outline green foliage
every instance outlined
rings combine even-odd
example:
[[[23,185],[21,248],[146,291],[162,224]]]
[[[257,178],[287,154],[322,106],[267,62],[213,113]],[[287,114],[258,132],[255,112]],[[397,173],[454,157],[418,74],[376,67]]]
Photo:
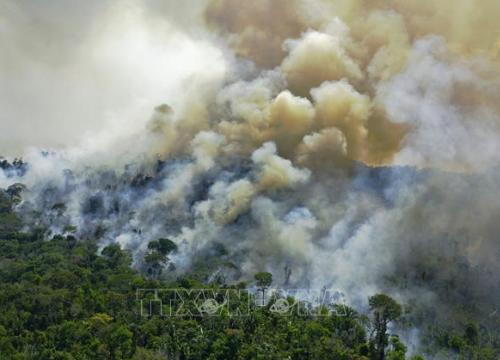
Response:
[[[168,239],[160,238],[160,239],[149,242],[148,247],[148,249],[153,250],[155,250],[162,254],[166,256],[172,252],[178,251],[177,250],[177,245],[172,241]]]
[[[7,192],[0,189],[0,238],[9,239],[15,236],[22,226],[21,220],[18,217],[12,210],[14,204],[12,196]]]
[[[7,192],[3,191],[0,190],[0,214],[5,214],[11,212],[11,210],[12,204],[11,199]]]
[[[111,244],[106,247],[102,250],[102,254],[106,259],[111,268],[115,268],[117,269],[130,266],[131,262],[131,258],[129,253],[121,249],[120,245],[116,244]]]
[[[268,307],[252,307],[249,316],[231,317],[224,313],[215,317],[178,317],[140,316],[136,299],[136,288],[197,288],[206,286],[188,277],[169,284],[146,279],[130,268],[130,256],[117,245],[108,245],[98,254],[96,243],[77,241],[72,237],[57,236],[50,240],[27,236],[18,236],[8,240],[0,240],[0,263],[2,267],[0,274],[0,359],[34,359],[38,360],[67,359],[87,360],[122,359],[267,359],[364,359],[366,340],[363,324],[356,312],[350,308],[346,315],[326,314],[321,317],[298,315],[285,316],[273,313]],[[270,286],[272,279],[270,274],[258,276],[261,286]],[[242,308],[248,303],[248,298],[240,298]]]
[[[465,333],[464,337],[467,344],[471,346],[475,346],[479,344],[479,329],[477,325],[472,323],[468,323],[465,329]]]
[[[254,275],[254,277],[257,282],[257,286],[261,288],[266,288],[270,286],[272,282],[272,274],[267,272],[259,272]]]
[[[405,360],[406,348],[406,346],[401,342],[397,336],[391,336],[390,339],[390,348],[387,352],[386,357],[387,360]]]
[[[378,294],[369,298],[370,309],[381,316],[381,319],[386,322],[389,322],[395,320],[400,316],[401,316],[402,310],[401,306],[395,301],[390,297],[384,294]]]
[[[371,356],[373,360],[384,360],[386,357],[385,349],[389,343],[387,332],[387,327],[388,323],[397,319],[401,316],[402,310],[401,306],[394,300],[390,297],[384,294],[377,294],[369,298],[369,304],[374,316],[373,322],[374,330],[374,335],[371,340]],[[398,339],[391,339],[393,347],[397,347],[398,349],[393,350],[391,354],[391,360],[395,360],[404,359],[405,348],[403,352]]]
[[[6,214],[0,214],[0,238],[8,239],[13,237],[19,231],[22,226],[20,219],[13,213],[8,213]]]
[[[49,360],[61,359],[86,360],[130,359],[138,360],[181,359],[316,359],[363,360],[384,358],[391,360],[405,360],[406,347],[398,338],[387,334],[387,324],[398,319],[402,313],[400,305],[386,295],[379,294],[368,299],[373,315],[374,334],[367,333],[366,318],[350,308],[345,307],[339,312],[337,307],[322,309],[321,316],[291,313],[287,315],[274,313],[270,306],[252,306],[247,316],[233,317],[224,312],[212,317],[183,316],[179,317],[141,316],[135,290],[153,288],[218,289],[215,284],[207,285],[200,281],[207,278],[213,270],[209,266],[197,268],[205,274],[190,274],[171,282],[162,281],[156,276],[143,276],[131,268],[131,256],[117,244],[105,246],[99,253],[97,244],[91,240],[81,241],[72,236],[56,236],[51,239],[44,238],[45,229],[38,229],[29,234],[20,233],[21,223],[12,211],[13,203],[8,194],[0,193],[0,307],[0,360],[18,359]],[[483,336],[484,328],[469,320],[461,329],[435,336],[448,352],[444,358],[494,360],[499,358],[497,340]],[[166,238],[150,242],[145,259],[147,266],[161,268],[169,261],[168,256],[177,249],[175,244]],[[272,274],[264,272],[255,275],[256,285],[262,290],[272,285]],[[233,300],[240,309],[255,303],[255,294]],[[246,283],[234,285],[234,289],[244,288]],[[424,360],[416,355],[412,360]]]
[[[177,245],[172,241],[168,239],[160,238],[160,239],[148,242],[148,246],[149,252],[146,253],[144,257],[144,262],[146,266],[146,272],[151,279],[157,279],[162,273],[164,266],[168,263],[169,259],[168,255],[173,252],[177,251]]]

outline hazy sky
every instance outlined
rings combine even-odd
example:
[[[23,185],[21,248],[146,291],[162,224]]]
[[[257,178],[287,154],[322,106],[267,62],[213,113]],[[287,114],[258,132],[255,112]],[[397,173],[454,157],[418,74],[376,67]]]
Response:
[[[0,0],[0,44],[2,51],[0,58],[0,155],[18,155],[23,153],[27,146],[55,147],[74,144],[85,138],[89,140],[98,132],[107,132],[106,136],[123,131],[127,132],[143,126],[155,105],[165,102],[174,102],[182,82],[205,71],[208,66],[221,70],[222,64],[221,53],[206,40],[201,39],[202,31],[196,31],[204,1],[83,1],[50,1]]]

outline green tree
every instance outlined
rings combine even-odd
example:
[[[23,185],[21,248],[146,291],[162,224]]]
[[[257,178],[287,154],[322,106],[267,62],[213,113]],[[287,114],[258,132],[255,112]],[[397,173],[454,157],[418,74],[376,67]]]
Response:
[[[262,305],[264,305],[265,301],[265,291],[272,283],[272,274],[268,272],[259,272],[254,275],[256,282],[257,286],[262,293]]]
[[[391,336],[389,341],[390,345],[390,349],[387,351],[386,358],[388,360],[405,360],[405,356],[407,348],[406,347],[400,340],[398,336],[392,335],[394,336]]]
[[[144,257],[144,262],[146,266],[146,270],[151,279],[157,279],[161,275],[163,268],[170,260],[168,256],[171,253],[177,251],[177,245],[173,241],[163,238],[159,238],[161,239],[150,241],[148,245],[149,252],[146,253]]]
[[[131,265],[131,258],[128,252],[121,249],[120,244],[112,244],[105,247],[102,251],[102,255],[107,259],[109,263],[112,268],[118,268],[127,267]]]
[[[160,238],[160,239],[148,242],[148,249],[153,250],[155,250],[162,254],[166,256],[173,252],[177,251],[177,245],[172,241],[170,239]]]
[[[466,325],[464,337],[468,345],[473,346],[477,346],[479,343],[479,329],[477,325],[473,323],[470,323]]]
[[[398,319],[401,315],[402,310],[400,305],[390,297],[384,294],[377,294],[369,298],[369,305],[374,317],[373,321],[374,329],[374,335],[371,340],[372,350],[372,360],[385,360],[385,350],[388,344],[388,340],[387,327],[390,322]]]

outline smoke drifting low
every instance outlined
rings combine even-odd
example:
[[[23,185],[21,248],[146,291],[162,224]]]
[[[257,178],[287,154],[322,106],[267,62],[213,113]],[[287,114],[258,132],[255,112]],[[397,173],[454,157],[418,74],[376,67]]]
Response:
[[[178,21],[174,7],[149,1],[107,2],[54,9],[21,2],[4,3],[2,43],[10,43],[8,59],[0,60],[0,74],[7,87],[2,90],[2,144],[5,148],[75,143],[86,130],[85,140],[79,145],[43,152],[33,148],[24,155],[30,166],[24,177],[0,172],[0,187],[23,181],[28,187],[17,210],[35,225],[43,224],[56,234],[76,225],[79,238],[99,238],[103,246],[114,241],[133,251],[138,268],[149,241],[163,236],[175,240],[180,250],[173,258],[179,274],[188,270],[200,259],[213,254],[239,268],[232,280],[248,279],[255,271],[272,271],[277,285],[318,288],[329,286],[344,290],[353,304],[362,304],[374,291],[386,291],[406,301],[417,295],[421,301],[450,301],[466,292],[470,298],[493,304],[500,295],[498,225],[500,206],[498,199],[500,150],[500,33],[495,21],[500,11],[498,1],[379,1],[263,0],[251,1],[214,0],[205,3],[193,2],[182,9],[191,21]],[[25,128],[37,126],[42,129],[30,136]],[[40,46],[40,40],[50,39],[52,46]],[[441,285],[454,282],[454,291]],[[149,106],[153,114],[142,111]]]

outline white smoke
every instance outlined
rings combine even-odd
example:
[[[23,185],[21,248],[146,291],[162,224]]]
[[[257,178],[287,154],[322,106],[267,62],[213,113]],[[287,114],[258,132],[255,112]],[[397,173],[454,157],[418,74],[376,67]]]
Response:
[[[379,88],[379,95],[390,118],[394,121],[407,124],[412,128],[405,140],[405,147],[396,155],[395,164],[409,164],[424,167],[428,166],[461,170],[474,170],[488,168],[499,164],[500,156],[499,146],[500,114],[499,110],[500,90],[497,78],[487,78],[491,65],[485,62],[453,59],[442,38],[427,38],[417,42],[411,53],[406,70]]]
[[[21,156],[27,146],[47,148],[70,148],[78,145],[84,151],[109,151],[109,144],[143,130],[151,108],[165,102],[178,106],[182,104],[187,83],[195,81],[200,84],[215,80],[223,76],[226,67],[223,53],[205,37],[183,31],[173,21],[174,17],[155,2],[141,1],[114,2],[110,1],[61,1],[41,2],[4,0],[0,4],[0,44],[3,50],[0,60],[0,152],[4,155]],[[185,6],[184,13],[179,16],[191,20],[191,28],[196,19],[196,8]],[[174,4],[168,1],[162,5],[168,9]],[[157,13],[162,10],[167,17]],[[176,11],[183,10],[177,6]]]

